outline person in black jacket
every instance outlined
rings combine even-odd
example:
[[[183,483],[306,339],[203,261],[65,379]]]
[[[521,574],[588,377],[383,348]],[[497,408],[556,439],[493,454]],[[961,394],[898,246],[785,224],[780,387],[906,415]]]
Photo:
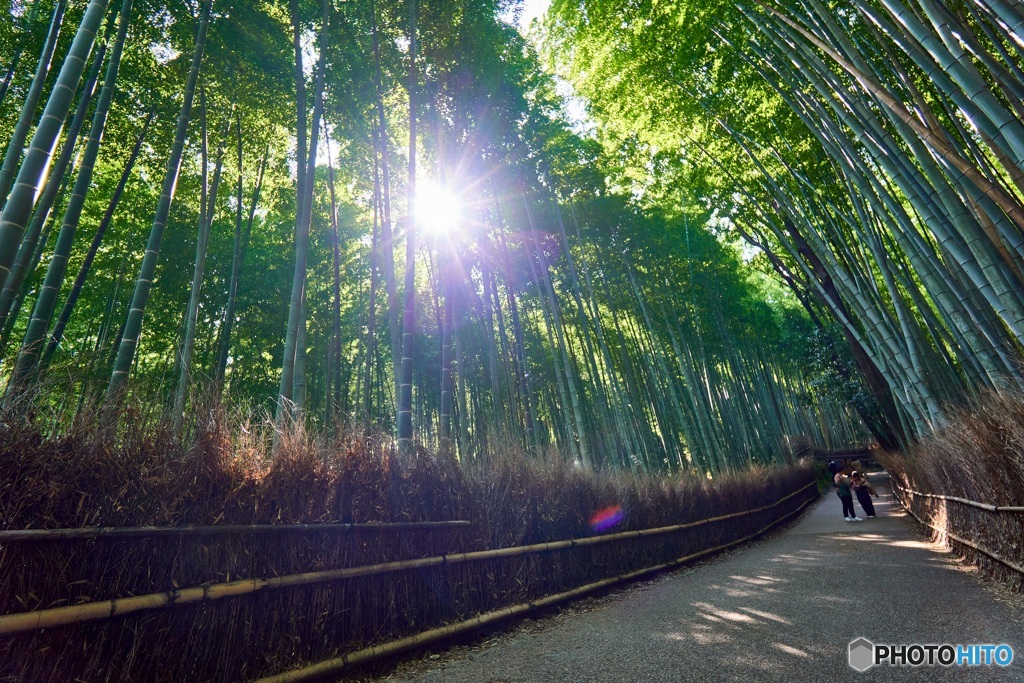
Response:
[[[872,496],[877,497],[877,494],[867,479],[861,473],[854,471],[851,476],[851,486],[868,518],[872,518],[876,517]]]
[[[858,522],[863,520],[856,516],[854,511],[851,479],[841,471],[835,475],[833,480],[837,488],[837,494],[840,498],[842,503],[844,519],[848,522]]]

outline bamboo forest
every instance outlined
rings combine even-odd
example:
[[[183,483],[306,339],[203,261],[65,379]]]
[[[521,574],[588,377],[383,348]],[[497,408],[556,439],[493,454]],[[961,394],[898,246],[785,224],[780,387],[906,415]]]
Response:
[[[343,671],[375,647],[374,660],[418,647],[436,630],[667,566],[754,538],[814,502],[853,468],[891,479],[892,506],[1011,587],[1021,588],[1020,514],[990,522],[946,512],[944,496],[1010,509],[1024,504],[1024,9],[1013,0],[0,0],[0,471],[0,634],[3,680],[237,680],[276,675],[350,653],[316,675]],[[199,618],[175,602],[210,599],[219,583],[261,577],[305,587],[219,601]],[[638,540],[530,559],[529,544],[591,542],[608,530],[670,533],[664,547]],[[115,604],[171,594],[151,617],[114,617]],[[451,553],[488,554],[458,570],[407,568]],[[60,540],[128,531],[138,541]],[[681,529],[736,517],[702,537]],[[263,536],[259,525],[310,527]]]

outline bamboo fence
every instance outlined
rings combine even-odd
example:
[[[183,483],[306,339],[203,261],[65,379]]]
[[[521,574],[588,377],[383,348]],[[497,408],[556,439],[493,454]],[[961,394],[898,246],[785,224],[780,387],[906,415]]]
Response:
[[[755,532],[744,537],[664,563],[602,580],[526,603],[519,604],[477,616],[471,619],[422,632],[405,638],[351,652],[341,657],[328,660],[306,667],[259,679],[254,683],[296,683],[316,680],[327,676],[340,674],[351,668],[424,646],[478,629],[484,626],[546,608],[623,582],[627,582],[654,573],[671,569],[700,559],[754,539],[801,511],[816,498],[809,498],[798,507],[767,524]],[[813,482],[771,505],[756,509],[760,511],[775,506],[811,486]],[[732,518],[735,514],[713,519]],[[753,510],[737,514],[752,514]]]
[[[471,526],[471,522],[467,520],[452,520],[448,521],[380,523],[263,524],[239,525],[194,525],[171,527],[142,526],[138,527],[86,527],[51,529],[0,530],[0,543],[66,541],[111,538],[121,539],[130,538],[150,538],[176,536],[261,535],[299,533],[384,533],[416,530],[453,528]]]
[[[970,500],[958,497],[939,494],[932,494],[918,491],[900,486],[892,481],[893,486],[906,493],[916,496],[954,502],[993,512],[1024,513],[1024,506],[997,506]]]
[[[940,538],[944,538],[967,547],[986,556],[1024,576],[1024,567],[972,541],[954,533],[946,526],[939,526],[923,518],[915,512],[910,502],[897,496],[902,507],[922,525],[938,532]],[[938,494],[930,494],[903,487],[894,481],[890,481],[892,488],[911,496],[952,502],[993,513],[1024,513],[1024,506],[997,506],[957,497]]]
[[[773,508],[813,486],[817,483],[811,482],[772,503],[744,511],[717,516],[682,524],[590,537],[488,550],[459,553],[345,568],[215,583],[149,594],[11,614],[0,615],[0,636],[120,616],[132,613],[182,605],[206,602],[271,590],[363,577],[408,570],[541,553],[672,533],[726,520],[748,516]]]

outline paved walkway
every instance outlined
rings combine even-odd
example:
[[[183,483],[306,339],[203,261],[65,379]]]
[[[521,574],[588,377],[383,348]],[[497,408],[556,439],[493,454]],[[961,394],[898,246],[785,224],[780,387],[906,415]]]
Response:
[[[830,492],[792,527],[770,539],[693,568],[682,570],[604,600],[595,611],[557,616],[542,631],[502,637],[495,645],[443,664],[411,680],[427,683],[494,683],[744,681],[1024,681],[1024,614],[1018,601],[1003,601],[934,545],[924,542],[892,500],[885,473],[871,476],[879,492],[877,519],[845,523],[837,497]],[[989,667],[912,668],[876,667],[860,675],[847,666],[847,643],[861,635],[876,643],[1009,643],[1015,650],[1015,660],[1009,668]]]

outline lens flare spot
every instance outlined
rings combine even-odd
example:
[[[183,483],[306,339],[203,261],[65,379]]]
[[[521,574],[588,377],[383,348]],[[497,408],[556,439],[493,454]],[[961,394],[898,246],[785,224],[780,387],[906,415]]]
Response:
[[[607,507],[599,511],[592,516],[590,520],[590,525],[595,532],[601,532],[609,530],[613,528],[623,521],[624,515],[621,506],[616,505]]]

